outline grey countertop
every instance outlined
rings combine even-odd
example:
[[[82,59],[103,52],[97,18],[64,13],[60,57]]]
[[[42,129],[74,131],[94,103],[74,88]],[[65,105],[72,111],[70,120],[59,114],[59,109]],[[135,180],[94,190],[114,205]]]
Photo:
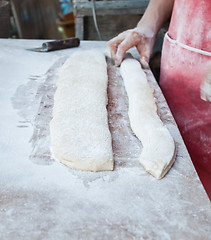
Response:
[[[211,232],[211,215],[210,202],[198,178],[176,125],[163,96],[151,72],[146,71],[149,82],[154,87],[162,120],[166,125],[174,138],[178,148],[176,161],[164,179],[157,180],[146,172],[138,162],[138,157],[141,152],[141,145],[130,129],[127,113],[127,99],[119,70],[108,61],[109,87],[108,85],[109,101],[108,109],[110,130],[112,135],[115,165],[114,171],[100,172],[95,173],[72,170],[55,161],[50,153],[49,123],[51,115],[55,85],[61,65],[72,52],[83,49],[98,48],[102,51],[106,51],[105,42],[85,41],[77,48],[45,53],[38,53],[24,50],[28,48],[38,47],[44,41],[38,40],[18,40],[0,39],[0,46],[0,188],[0,240],[39,239],[59,240],[72,239],[167,239],[197,239],[210,240]]]

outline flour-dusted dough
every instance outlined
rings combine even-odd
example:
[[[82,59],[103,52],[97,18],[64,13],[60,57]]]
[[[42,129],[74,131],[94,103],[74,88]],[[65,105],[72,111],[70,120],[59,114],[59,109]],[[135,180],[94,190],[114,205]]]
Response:
[[[136,60],[131,58],[126,58],[123,62],[120,69],[124,82],[129,101],[129,117],[132,130],[141,142],[143,146],[143,150],[140,157],[140,163],[143,165],[145,169],[155,177],[159,179],[165,175],[172,165],[175,159],[176,146],[174,141],[167,128],[163,124],[158,115],[157,105],[155,99],[153,95],[153,91],[149,85],[146,76],[141,67],[140,63]]]
[[[108,81],[107,70],[107,66],[104,54],[99,51],[93,50],[87,51],[79,51],[71,55],[62,66],[59,79],[57,85],[57,89],[54,97],[53,118],[50,124],[51,142],[53,155],[62,163],[72,168],[89,171],[113,170],[113,158],[111,136],[108,126],[108,119],[106,106],[107,104],[107,85]]]

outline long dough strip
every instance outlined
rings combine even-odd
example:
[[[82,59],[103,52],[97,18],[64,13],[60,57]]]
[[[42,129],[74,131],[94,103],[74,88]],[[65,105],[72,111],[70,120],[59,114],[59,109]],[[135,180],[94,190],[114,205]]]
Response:
[[[113,170],[113,157],[111,141],[111,135],[108,126],[108,119],[106,106],[107,104],[107,85],[108,81],[107,70],[107,66],[104,54],[99,51],[89,50],[91,51],[79,51],[71,55],[64,64],[61,69],[59,80],[57,84],[57,89],[54,97],[53,118],[50,124],[51,142],[53,154],[57,160],[71,168],[90,171]]]
[[[158,179],[162,178],[167,172],[170,168],[175,160],[176,150],[175,143],[166,126],[164,126],[157,113],[157,107],[155,99],[153,95],[153,91],[150,87],[147,80],[146,76],[141,67],[140,63],[134,59],[128,58],[123,61],[120,69],[124,82],[126,90],[129,100],[129,117],[132,130],[141,142],[143,146],[143,150],[140,157],[140,162],[146,170]]]

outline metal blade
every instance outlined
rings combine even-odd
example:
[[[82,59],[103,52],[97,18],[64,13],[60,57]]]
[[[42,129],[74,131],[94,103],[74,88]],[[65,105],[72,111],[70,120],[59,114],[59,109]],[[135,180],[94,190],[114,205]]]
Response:
[[[44,49],[41,47],[37,48],[33,48],[27,49],[26,50],[37,52],[47,52],[47,49]]]

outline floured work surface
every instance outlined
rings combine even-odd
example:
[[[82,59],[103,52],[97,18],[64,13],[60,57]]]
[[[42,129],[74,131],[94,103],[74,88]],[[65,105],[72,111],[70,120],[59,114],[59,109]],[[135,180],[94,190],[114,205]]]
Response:
[[[50,157],[49,144],[49,123],[51,119],[51,114],[56,81],[58,77],[58,71],[65,60],[77,48],[45,54],[26,52],[23,48],[36,47],[35,41],[23,40],[0,40],[0,53],[3,60],[0,69],[2,75],[1,84],[3,88],[0,97],[3,111],[0,112],[0,154],[1,158],[0,165],[0,239],[14,240],[25,239],[50,239],[54,240],[63,239],[162,239],[199,239],[208,240],[210,235],[210,224],[211,218],[210,203],[194,170],[180,135],[162,95],[150,71],[145,71],[151,84],[155,89],[162,120],[167,126],[174,138],[178,147],[177,158],[172,168],[163,179],[157,180],[143,169],[138,160],[142,149],[141,144],[131,132],[127,114],[127,100],[121,79],[115,67],[110,64],[108,69],[109,79],[109,124],[112,135],[115,166],[114,171],[98,172],[86,172],[70,169],[56,162]],[[97,45],[104,51],[104,42],[82,42],[79,49],[88,49]],[[31,143],[28,141],[34,132]],[[14,71],[10,71],[12,66]]]

